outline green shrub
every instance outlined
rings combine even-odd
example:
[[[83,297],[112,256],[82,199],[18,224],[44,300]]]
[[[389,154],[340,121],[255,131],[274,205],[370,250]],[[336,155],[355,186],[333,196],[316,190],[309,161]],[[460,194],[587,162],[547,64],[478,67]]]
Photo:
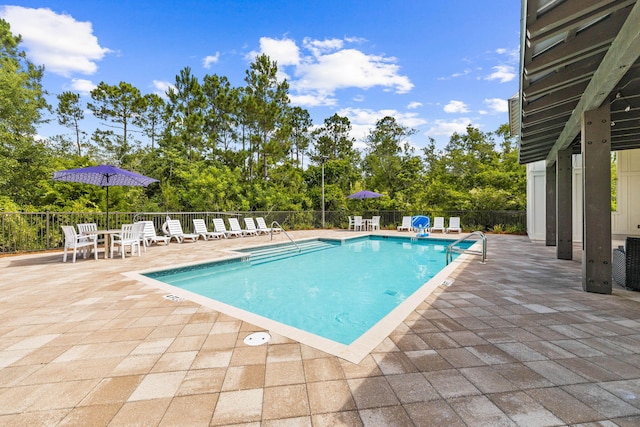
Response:
[[[504,231],[509,234],[525,234],[526,232],[526,228],[524,225],[520,224],[512,224],[508,226],[506,226]]]
[[[300,212],[295,212],[290,214],[284,223],[289,224],[289,228],[292,230],[313,229],[313,212],[305,211]]]
[[[487,227],[481,224],[471,223],[468,224],[463,226],[463,231],[467,231],[468,230],[473,232],[474,231],[485,231]]]

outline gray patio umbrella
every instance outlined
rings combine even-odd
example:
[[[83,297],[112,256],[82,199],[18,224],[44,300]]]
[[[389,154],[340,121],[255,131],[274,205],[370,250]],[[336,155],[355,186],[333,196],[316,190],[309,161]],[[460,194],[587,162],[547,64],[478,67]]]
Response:
[[[154,182],[158,182],[158,180],[110,165],[99,165],[88,167],[54,172],[53,180],[60,181],[86,183],[103,187],[106,187],[106,214],[107,226],[109,222],[109,186],[141,186],[145,187]]]
[[[362,190],[360,191],[355,193],[348,196],[346,196],[346,198],[353,199],[366,199],[383,197],[384,195],[382,194],[367,190]]]

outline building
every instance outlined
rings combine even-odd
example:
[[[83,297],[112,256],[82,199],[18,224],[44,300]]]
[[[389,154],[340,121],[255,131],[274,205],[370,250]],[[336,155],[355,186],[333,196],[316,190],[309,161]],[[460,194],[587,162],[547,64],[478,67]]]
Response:
[[[528,165],[528,206],[531,238],[543,238],[548,246],[557,246],[557,259],[572,259],[574,240],[582,241],[582,279],[585,292],[612,293],[611,242],[613,235],[640,234],[640,210],[635,209],[638,199],[635,189],[639,188],[640,154],[633,149],[640,149],[640,6],[636,0],[522,0],[520,87],[518,95],[509,101],[511,133],[519,136],[520,162]],[[611,152],[618,153],[618,210],[611,212]]]

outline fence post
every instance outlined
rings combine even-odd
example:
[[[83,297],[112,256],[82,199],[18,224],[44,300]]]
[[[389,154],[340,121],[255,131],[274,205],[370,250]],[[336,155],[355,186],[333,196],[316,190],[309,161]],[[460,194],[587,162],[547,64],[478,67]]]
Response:
[[[46,213],[46,249],[50,249],[50,213],[48,210]]]

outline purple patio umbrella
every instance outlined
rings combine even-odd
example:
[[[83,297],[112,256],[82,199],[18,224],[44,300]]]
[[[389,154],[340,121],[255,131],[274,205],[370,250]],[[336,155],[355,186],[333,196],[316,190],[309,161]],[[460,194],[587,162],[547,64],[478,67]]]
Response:
[[[384,195],[382,194],[367,190],[362,190],[360,191],[355,193],[348,196],[346,196],[346,198],[353,199],[366,199],[383,197]]]
[[[141,186],[145,187],[154,182],[158,182],[158,180],[126,170],[110,165],[99,165],[88,167],[54,172],[53,180],[60,181],[86,183],[103,187],[106,187],[106,213],[107,225],[109,218],[109,186]]]

